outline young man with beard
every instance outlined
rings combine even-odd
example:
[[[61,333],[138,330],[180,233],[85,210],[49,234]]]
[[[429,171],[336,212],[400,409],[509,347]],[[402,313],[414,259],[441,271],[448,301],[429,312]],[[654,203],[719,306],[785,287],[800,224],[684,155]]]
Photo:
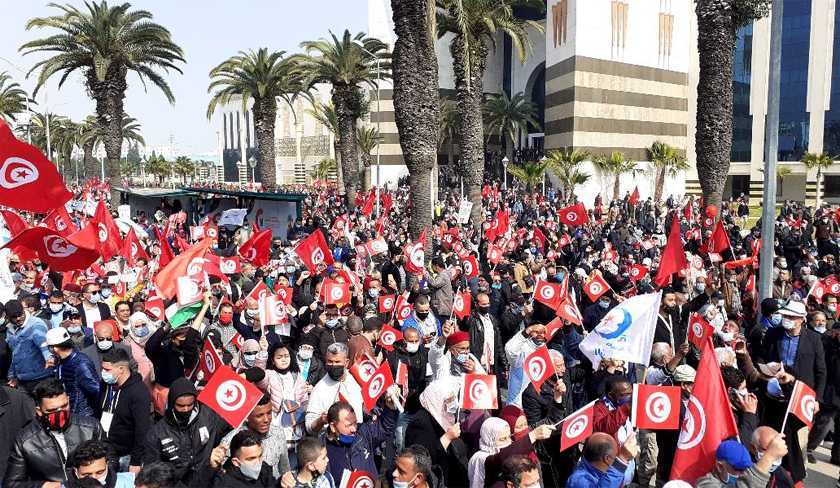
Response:
[[[407,370],[407,380],[404,411],[399,415],[397,423],[394,444],[397,451],[401,450],[404,446],[404,438],[406,429],[416,413],[420,408],[419,396],[431,380],[431,372],[428,361],[428,350],[423,347],[419,331],[414,328],[403,328],[403,339],[395,344],[393,351],[384,351],[385,357],[390,365],[393,376],[398,383],[398,368],[401,363]]]

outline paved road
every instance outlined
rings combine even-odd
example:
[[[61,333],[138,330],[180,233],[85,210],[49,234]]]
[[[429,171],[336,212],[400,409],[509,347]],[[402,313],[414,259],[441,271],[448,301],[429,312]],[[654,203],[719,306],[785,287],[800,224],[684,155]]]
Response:
[[[803,485],[808,488],[834,488],[838,478],[838,473],[839,467],[828,463],[830,456],[830,443],[826,442],[823,447],[818,448],[815,454],[818,462],[815,464],[806,464],[808,471],[807,477]]]

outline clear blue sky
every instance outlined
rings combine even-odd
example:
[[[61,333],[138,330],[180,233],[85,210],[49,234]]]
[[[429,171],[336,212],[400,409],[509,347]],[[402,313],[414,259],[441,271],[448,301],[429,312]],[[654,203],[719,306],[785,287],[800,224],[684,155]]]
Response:
[[[150,86],[146,93],[136,75],[129,74],[129,89],[126,95],[126,112],[139,120],[148,146],[166,145],[172,133],[181,152],[188,154],[216,151],[216,124],[206,120],[208,72],[221,61],[240,50],[261,47],[296,52],[301,41],[315,39],[328,35],[328,30],[341,32],[346,28],[352,32],[367,31],[367,0],[136,0],[131,2],[134,7],[151,11],[155,21],[170,29],[174,40],[184,49],[187,64],[182,67],[184,74],[170,73],[167,78],[176,98],[175,106],[170,105],[159,90]],[[32,17],[49,15],[57,10],[46,7],[49,2],[41,0],[0,0],[0,56],[26,71],[41,58],[36,54],[22,57],[17,50],[25,41],[49,35],[50,29],[25,31],[25,22]],[[86,96],[81,76],[76,75],[67,80],[61,90],[57,90],[57,80],[49,84],[46,91],[51,112],[65,114],[78,121],[94,111],[94,103]],[[28,81],[5,61],[0,58],[0,71],[7,71],[29,91],[34,86],[34,73]],[[83,6],[82,0],[68,0],[71,5]],[[44,95],[40,92],[37,100],[43,107]]]

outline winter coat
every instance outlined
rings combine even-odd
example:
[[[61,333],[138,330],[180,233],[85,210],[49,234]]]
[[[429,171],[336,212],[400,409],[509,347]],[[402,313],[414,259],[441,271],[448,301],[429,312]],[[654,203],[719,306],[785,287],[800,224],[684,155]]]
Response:
[[[327,469],[334,479],[341,479],[345,469],[352,471],[361,470],[372,474],[374,479],[378,479],[378,471],[374,457],[375,450],[386,440],[392,440],[399,412],[386,407],[380,414],[375,421],[360,424],[355,436],[355,440],[351,446],[344,446],[335,440],[327,439],[326,445],[329,462]]]
[[[108,438],[117,456],[131,455],[130,466],[142,466],[143,452],[143,442],[151,426],[151,397],[149,392],[138,373],[132,373],[122,386],[112,386],[103,384],[99,405],[100,412],[109,412],[113,415],[108,433]]]
[[[3,486],[3,482],[6,472],[11,448],[17,434],[34,418],[34,405],[30,397],[20,390],[0,386],[0,486]]]
[[[96,415],[100,389],[100,378],[91,359],[86,355],[74,349],[69,356],[59,361],[55,369],[58,378],[62,383],[70,400],[71,412],[74,414],[92,417]]]

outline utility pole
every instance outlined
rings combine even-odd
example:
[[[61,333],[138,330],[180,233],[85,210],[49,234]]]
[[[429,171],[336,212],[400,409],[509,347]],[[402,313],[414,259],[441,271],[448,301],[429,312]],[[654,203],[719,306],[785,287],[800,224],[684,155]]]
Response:
[[[772,277],[774,249],[774,238],[776,210],[776,168],[778,157],[778,144],[780,101],[780,86],[781,56],[783,21],[783,0],[773,0],[772,8],[770,59],[768,93],[768,102],[765,132],[766,147],[764,173],[763,209],[762,216],[759,285],[759,300],[772,297]]]

